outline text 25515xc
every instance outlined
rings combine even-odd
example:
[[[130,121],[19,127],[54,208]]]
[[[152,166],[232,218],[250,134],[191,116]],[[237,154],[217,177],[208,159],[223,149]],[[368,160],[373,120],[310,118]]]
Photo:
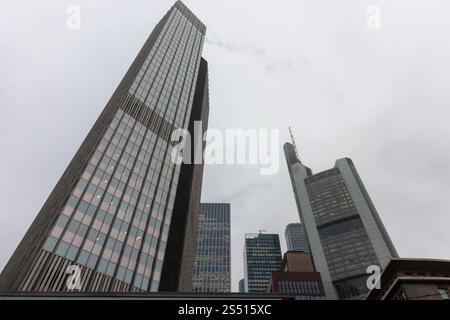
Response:
[[[271,313],[271,305],[223,305],[222,308],[222,314],[225,315],[270,315]]]

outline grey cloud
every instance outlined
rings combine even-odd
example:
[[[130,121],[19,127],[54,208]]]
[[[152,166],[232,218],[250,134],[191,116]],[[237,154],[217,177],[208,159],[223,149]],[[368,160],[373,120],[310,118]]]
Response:
[[[242,204],[244,203],[246,198],[250,197],[255,194],[256,194],[262,190],[266,190],[271,187],[271,184],[266,181],[262,181],[264,182],[257,182],[248,184],[245,186],[224,197],[224,202],[236,203],[237,204]]]
[[[263,57],[266,53],[266,49],[252,44],[246,43],[241,43],[223,40],[221,38],[218,34],[214,33],[209,33],[206,38],[206,43],[210,45],[215,46],[229,53],[234,53],[247,54],[256,57]]]

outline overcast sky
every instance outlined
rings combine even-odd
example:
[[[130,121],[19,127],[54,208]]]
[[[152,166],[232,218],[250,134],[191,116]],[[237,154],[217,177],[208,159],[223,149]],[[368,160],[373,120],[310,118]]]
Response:
[[[388,0],[378,1],[348,0],[276,0],[186,0],[185,4],[208,26],[203,56],[209,61],[210,83],[210,127],[219,129],[248,128],[280,130],[280,169],[277,175],[261,176],[258,166],[209,166],[205,168],[202,202],[230,202],[232,210],[232,281],[234,290],[243,274],[243,250],[244,234],[262,229],[279,234],[284,248],[284,229],[287,223],[299,221],[281,144],[288,140],[288,125],[293,128],[302,161],[315,172],[331,168],[337,158],[352,158],[401,257],[426,257],[450,259],[450,124],[450,36],[450,1]],[[4,266],[157,22],[174,2],[159,0],[126,1],[74,0],[34,1],[2,0],[0,7],[0,177],[0,270]],[[81,30],[70,30],[66,27],[67,7],[74,4],[81,8]],[[381,29],[367,29],[368,5],[378,5],[381,11]]]

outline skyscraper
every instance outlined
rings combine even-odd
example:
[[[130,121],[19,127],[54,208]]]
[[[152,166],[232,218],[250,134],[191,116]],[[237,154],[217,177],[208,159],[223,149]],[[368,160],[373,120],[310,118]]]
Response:
[[[280,271],[282,259],[279,237],[278,234],[266,234],[261,232],[257,234],[246,234],[245,238],[244,257],[245,288],[245,292],[253,293],[260,292],[267,292],[272,272]]]
[[[170,157],[175,143],[171,141],[171,133],[178,128],[193,130],[193,121],[202,120],[206,130],[208,114],[208,64],[201,56],[206,27],[178,0],[154,29],[121,82],[4,269],[0,277],[0,291],[65,291],[71,289],[85,291],[191,291],[192,272],[195,249],[196,221],[200,197],[203,167],[199,165],[175,164]]]
[[[302,223],[291,223],[286,226],[285,233],[286,242],[288,251],[302,251],[306,252],[309,251],[308,243],[307,241],[305,232]]]
[[[201,203],[198,218],[197,253],[194,262],[193,287],[193,292],[230,292],[231,279],[230,238],[230,204],[226,203]]]
[[[367,266],[374,265],[383,268],[392,257],[397,257],[397,253],[351,159],[346,158],[337,160],[334,168],[315,174],[299,160],[295,144],[285,143],[284,149],[295,198],[301,220],[304,226],[316,271],[320,272],[327,297],[331,299],[357,299],[364,298],[368,291],[366,282],[368,277]]]

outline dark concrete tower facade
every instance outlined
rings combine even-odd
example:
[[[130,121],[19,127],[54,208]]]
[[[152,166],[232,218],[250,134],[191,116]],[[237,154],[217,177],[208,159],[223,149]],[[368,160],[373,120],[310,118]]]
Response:
[[[286,143],[284,149],[294,193],[301,221],[304,227],[316,271],[320,272],[327,298],[332,299],[362,299],[368,294],[367,280],[368,276],[367,267],[373,265],[384,268],[392,257],[397,257],[397,253],[352,161],[347,158],[337,160],[334,168],[315,174],[300,161],[294,144]]]
[[[199,165],[175,164],[170,157],[175,143],[171,141],[171,134],[175,129],[184,128],[192,131],[196,120],[203,120],[203,129],[207,128],[208,110],[208,70],[206,61],[201,57],[206,28],[189,10],[185,5],[178,1],[156,26],[81,146],[7,264],[0,277],[0,291],[64,291],[73,290],[97,292],[113,291],[120,292],[145,291],[191,291],[197,215],[200,198],[203,167]]]

